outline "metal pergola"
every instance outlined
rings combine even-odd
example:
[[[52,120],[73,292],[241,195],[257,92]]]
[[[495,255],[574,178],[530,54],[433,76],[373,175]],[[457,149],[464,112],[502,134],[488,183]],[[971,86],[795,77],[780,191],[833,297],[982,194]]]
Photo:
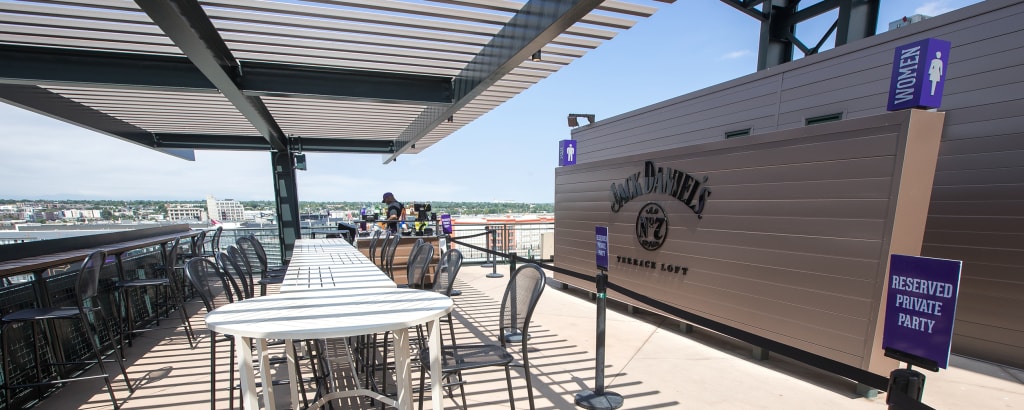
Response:
[[[256,150],[270,153],[283,255],[288,255],[299,233],[294,155],[301,152],[377,153],[386,164],[403,154],[415,154],[427,148],[655,12],[659,3],[671,3],[675,0],[411,0],[308,0],[286,1],[220,0],[50,0],[24,1],[0,0],[0,101],[183,159],[194,160],[194,150]]]

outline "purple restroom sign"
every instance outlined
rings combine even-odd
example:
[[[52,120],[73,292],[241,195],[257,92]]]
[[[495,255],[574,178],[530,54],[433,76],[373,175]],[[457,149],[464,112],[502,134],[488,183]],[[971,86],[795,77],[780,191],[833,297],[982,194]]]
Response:
[[[942,368],[947,368],[950,351],[962,261],[892,254],[890,260],[889,278],[887,284],[888,291],[882,345],[883,349],[891,349],[934,361]]]
[[[577,145],[577,141],[573,140],[561,140],[559,143],[559,166],[568,166],[576,164]]]
[[[603,271],[607,271],[609,258],[608,249],[608,228],[604,226],[595,226],[596,248],[596,265],[599,270]]]
[[[898,47],[895,51],[888,97],[887,110],[893,111],[911,108],[938,108],[941,104],[944,85],[946,78],[951,43],[947,41],[929,38]]]

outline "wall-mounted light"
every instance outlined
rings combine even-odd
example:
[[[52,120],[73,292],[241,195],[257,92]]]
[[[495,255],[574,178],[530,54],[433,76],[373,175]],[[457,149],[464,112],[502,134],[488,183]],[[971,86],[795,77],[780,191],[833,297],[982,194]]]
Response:
[[[541,50],[537,50],[536,52],[532,54],[531,59],[534,62],[541,62],[542,60],[542,52]]]
[[[580,118],[584,118],[588,121],[588,125],[592,124],[597,121],[595,120],[596,116],[593,114],[568,114],[568,119],[567,117],[569,127],[576,127],[580,126],[578,119]]]
[[[307,170],[306,156],[302,153],[294,153],[295,165],[295,170]]]

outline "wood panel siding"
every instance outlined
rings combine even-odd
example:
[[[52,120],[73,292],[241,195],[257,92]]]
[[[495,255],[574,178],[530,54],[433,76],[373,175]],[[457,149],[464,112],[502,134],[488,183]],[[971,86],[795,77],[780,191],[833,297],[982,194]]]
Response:
[[[946,114],[930,205],[916,211],[928,211],[922,255],[963,260],[962,300],[959,304],[952,352],[1024,368],[1024,309],[1005,308],[1024,304],[1024,155],[1024,24],[1024,2],[1017,0],[989,0],[968,7],[643,108],[573,130],[579,165],[645,155],[658,157],[666,150],[725,140],[724,132],[750,128],[752,135],[730,140],[743,141],[768,133],[804,127],[806,118],[841,112],[845,121],[884,114],[894,49],[900,45],[927,38],[938,38],[952,42],[942,109]],[[781,234],[815,237],[829,231],[839,238],[862,240],[878,227],[880,213],[886,212],[886,203],[870,196],[883,187],[871,176],[887,168],[883,157],[872,157],[875,167],[864,167],[865,177],[854,182],[835,157],[820,152],[833,168],[814,166],[815,173],[794,186],[783,174],[807,174],[797,167],[784,168],[761,165],[761,173],[778,173],[771,182],[756,187],[733,181],[735,176],[746,176],[744,167],[723,171],[704,165],[687,165],[716,183],[714,194],[716,222],[701,221],[702,226],[716,224],[725,232],[739,232],[745,225],[757,232],[778,229]],[[575,212],[607,213],[600,198],[560,184],[555,201],[584,201],[570,208]],[[823,222],[819,227],[779,228],[793,222],[793,213]],[[877,149],[864,139],[836,151]],[[796,186],[825,196],[809,204]],[[843,186],[855,187],[863,196],[841,194]],[[753,166],[760,161],[757,151],[743,157]],[[781,253],[798,244],[779,241]],[[756,241],[755,235],[728,239]],[[773,195],[757,201],[748,197],[764,194]],[[580,215],[578,224],[594,216]],[[836,263],[843,270],[859,268]],[[837,214],[847,216],[843,222],[836,221]],[[737,159],[745,155],[737,145]],[[746,252],[743,246],[731,252]]]
[[[889,253],[919,254],[927,215],[918,210],[928,205],[944,114],[914,110],[774,132],[580,164],[556,170],[556,265],[579,272],[591,272],[594,259],[593,230],[596,225],[609,226],[611,273],[614,283],[686,311],[883,376],[896,364],[880,355],[880,313]],[[613,211],[611,189],[639,171],[642,184],[647,160],[663,170],[679,170],[705,181],[712,193],[700,219],[690,207],[670,195],[646,192]],[[657,251],[642,250],[635,237],[639,210],[650,201],[664,208],[671,228]],[[663,264],[688,267],[686,275],[660,269]],[[557,278],[585,287],[577,280],[555,274]],[[642,303],[611,291],[610,297]],[[635,266],[623,257],[646,261]]]

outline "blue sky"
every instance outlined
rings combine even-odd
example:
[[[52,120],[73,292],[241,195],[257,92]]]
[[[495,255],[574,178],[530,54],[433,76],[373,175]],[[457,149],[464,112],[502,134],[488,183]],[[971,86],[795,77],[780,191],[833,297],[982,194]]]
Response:
[[[755,72],[759,26],[756,20],[717,0],[679,0],[627,31],[420,154],[400,156],[396,162],[384,166],[380,155],[307,153],[308,170],[298,173],[298,194],[301,201],[378,201],[383,191],[393,191],[400,201],[481,201],[504,200],[539,203],[553,202],[558,140],[571,138],[565,115],[571,112],[594,114],[600,120]],[[196,151],[196,161],[185,161],[0,103],[0,143],[4,153],[0,173],[0,199],[117,199],[200,200],[209,195],[240,200],[272,200],[273,189],[268,152]],[[882,0],[878,33],[886,31],[889,22],[913,14],[937,15],[978,2],[970,0]],[[834,19],[834,11],[798,27],[802,41],[812,44]]]

